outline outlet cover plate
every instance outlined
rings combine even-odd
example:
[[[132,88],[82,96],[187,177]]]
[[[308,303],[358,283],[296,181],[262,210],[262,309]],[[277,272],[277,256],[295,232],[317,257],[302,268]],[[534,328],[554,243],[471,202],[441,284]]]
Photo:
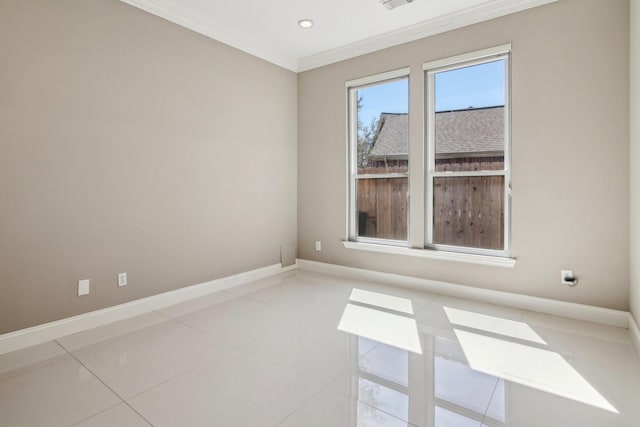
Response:
[[[561,270],[561,284],[573,284],[573,282],[572,281],[568,281],[565,279],[572,279],[574,278],[572,270]]]
[[[90,293],[90,280],[88,279],[78,280],[78,296],[82,296],[87,295]]]

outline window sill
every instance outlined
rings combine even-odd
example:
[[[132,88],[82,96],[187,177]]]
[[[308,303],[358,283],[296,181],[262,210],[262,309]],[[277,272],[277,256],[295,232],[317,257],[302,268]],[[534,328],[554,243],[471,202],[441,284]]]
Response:
[[[438,251],[429,249],[419,249],[404,247],[390,246],[377,244],[348,241],[343,241],[344,248],[391,254],[420,257],[439,260],[460,262],[500,267],[511,268],[515,267],[516,262],[516,258],[511,258],[483,255],[469,254],[453,252]]]

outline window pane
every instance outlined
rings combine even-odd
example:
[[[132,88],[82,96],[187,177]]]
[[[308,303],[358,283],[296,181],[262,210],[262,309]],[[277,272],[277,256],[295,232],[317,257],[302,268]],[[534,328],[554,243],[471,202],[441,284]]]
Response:
[[[357,235],[361,237],[370,237],[395,240],[407,240],[407,220],[408,216],[407,203],[408,178],[374,178],[370,179],[357,179]]]
[[[435,73],[435,171],[443,171],[504,170],[505,128],[505,60],[499,60],[492,62]]]
[[[433,244],[439,244],[497,250],[504,250],[504,176],[482,176],[478,177],[434,177],[433,182]]]
[[[409,159],[408,114],[408,77],[396,79],[354,89],[352,100],[357,102],[356,115],[357,123],[351,123],[358,139],[352,142],[357,155],[355,173],[355,192],[353,211],[354,225],[353,236],[404,241],[408,240],[408,215],[407,202]],[[400,174],[400,177],[357,178],[358,175]]]
[[[358,174],[399,173],[408,173],[408,78],[398,80],[356,90],[357,108],[357,158]]]

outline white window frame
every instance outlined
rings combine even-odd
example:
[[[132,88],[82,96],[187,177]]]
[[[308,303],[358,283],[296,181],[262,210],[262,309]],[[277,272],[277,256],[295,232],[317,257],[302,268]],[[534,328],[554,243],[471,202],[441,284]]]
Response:
[[[511,249],[511,110],[510,80],[511,70],[510,64],[511,45],[507,44],[493,48],[422,64],[425,78],[425,163],[425,248],[440,251],[452,252],[500,257],[509,257]],[[504,130],[505,134],[504,161],[504,170],[495,171],[436,172],[435,167],[435,94],[435,74],[442,72],[495,61],[505,60],[505,104],[504,108],[505,120]],[[435,177],[457,177],[475,176],[504,176],[504,241],[503,250],[497,250],[437,244],[433,244],[433,182]]]
[[[358,179],[379,178],[409,178],[410,172],[410,165],[407,173],[371,174],[358,175],[357,158],[357,91],[364,88],[410,78],[410,67],[405,67],[398,69],[349,81],[345,84],[347,91],[347,111],[348,133],[347,137],[349,186],[347,193],[348,197],[347,204],[348,208],[347,229],[347,234],[349,241],[393,246],[408,247],[409,243],[410,218],[409,213],[409,198],[410,188],[407,194],[407,240],[395,240],[358,236],[357,182]]]

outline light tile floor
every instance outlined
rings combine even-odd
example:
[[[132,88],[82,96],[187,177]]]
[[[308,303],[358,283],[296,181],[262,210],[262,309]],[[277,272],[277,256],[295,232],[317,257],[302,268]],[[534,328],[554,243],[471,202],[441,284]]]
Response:
[[[466,300],[302,271],[297,271],[251,283],[154,312],[0,356],[0,426],[289,426],[294,427],[465,426],[625,426],[640,426],[640,362],[626,330]]]

